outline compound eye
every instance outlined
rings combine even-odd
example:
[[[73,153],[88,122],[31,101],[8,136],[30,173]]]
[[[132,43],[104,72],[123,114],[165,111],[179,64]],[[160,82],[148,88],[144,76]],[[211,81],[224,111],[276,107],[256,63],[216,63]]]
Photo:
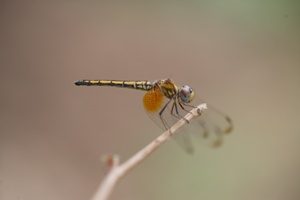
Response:
[[[189,103],[193,100],[194,96],[194,92],[193,89],[189,86],[186,85],[182,86],[182,87],[179,92],[180,99],[185,103]]]

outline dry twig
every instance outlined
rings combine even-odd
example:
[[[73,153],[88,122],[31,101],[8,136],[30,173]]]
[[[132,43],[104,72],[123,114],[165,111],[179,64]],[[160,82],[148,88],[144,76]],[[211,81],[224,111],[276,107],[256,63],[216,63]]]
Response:
[[[168,130],[167,130],[138,152],[126,161],[119,165],[119,157],[111,155],[106,157],[106,163],[110,166],[110,170],[102,182],[94,196],[91,200],[107,200],[112,192],[117,182],[123,177],[152,153],[161,145],[167,141],[174,133],[188,121],[190,121],[194,118],[200,116],[203,110],[208,109],[205,103],[198,106],[190,111],[185,117],[177,122]]]

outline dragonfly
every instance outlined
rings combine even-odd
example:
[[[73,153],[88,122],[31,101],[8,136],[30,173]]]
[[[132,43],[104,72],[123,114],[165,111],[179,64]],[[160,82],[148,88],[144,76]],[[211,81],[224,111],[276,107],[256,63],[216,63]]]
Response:
[[[127,88],[144,91],[145,93],[143,97],[143,105],[146,112],[151,119],[162,129],[167,130],[180,119],[184,119],[184,115],[190,112],[190,110],[196,107],[192,103],[195,98],[195,93],[191,86],[185,85],[179,87],[170,78],[153,81],[141,80],[79,80],[75,81],[75,85],[80,86],[107,86],[123,88]],[[221,145],[223,140],[223,136],[231,132],[233,128],[233,124],[231,118],[221,111],[212,106],[208,106],[208,110],[203,113],[195,120],[191,122],[187,121],[188,125],[181,129],[181,132],[191,132],[207,141],[208,144],[213,147],[217,147]],[[189,153],[193,153],[194,149],[190,137],[184,133],[176,134],[178,143]]]

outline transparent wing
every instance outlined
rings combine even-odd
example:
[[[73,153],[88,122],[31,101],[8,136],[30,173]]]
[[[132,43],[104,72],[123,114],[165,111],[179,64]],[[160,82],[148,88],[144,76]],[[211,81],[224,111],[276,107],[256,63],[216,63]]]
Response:
[[[175,103],[173,99],[171,100],[165,97],[164,96],[162,102],[160,106],[155,112],[151,111],[151,112],[147,109],[145,109],[146,112],[150,119],[160,128],[164,131],[173,126],[176,122],[187,114],[187,112],[182,110],[182,109],[177,107],[178,112],[180,112],[180,116],[175,114],[176,112]],[[195,151],[194,150],[191,139],[190,134],[185,134],[189,132],[188,130],[183,130],[182,132],[180,128],[179,132],[181,132],[179,134],[175,134],[173,138],[175,139],[175,140],[187,153],[191,154]],[[165,106],[165,110],[160,114],[160,113]]]
[[[211,147],[217,147],[221,146],[223,142],[224,136],[231,132],[233,128],[232,122],[230,118],[222,112],[216,109],[212,106],[209,104],[207,105],[208,109],[204,110],[201,116],[198,117],[193,119],[188,125],[183,127],[183,132],[187,132],[192,135],[195,140],[199,141],[202,143]]]
[[[197,140],[204,144],[212,147],[216,147],[220,146],[223,142],[224,135],[228,134],[233,129],[232,123],[230,118],[222,112],[212,106],[208,104],[208,109],[204,111],[202,115],[194,119],[180,129],[178,131],[174,136],[174,138],[179,145],[188,153],[194,153],[193,143],[195,143],[191,141]],[[163,96],[158,104],[157,109],[150,112],[149,109],[145,109],[147,113],[151,120],[155,122],[163,131],[169,128],[180,119],[186,115],[194,106],[192,105],[184,105],[180,106],[179,103],[172,99],[171,100]],[[160,91],[155,91],[156,94]]]

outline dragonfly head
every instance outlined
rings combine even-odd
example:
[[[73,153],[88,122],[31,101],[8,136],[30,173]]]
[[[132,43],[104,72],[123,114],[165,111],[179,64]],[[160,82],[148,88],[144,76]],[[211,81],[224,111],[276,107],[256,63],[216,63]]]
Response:
[[[194,98],[195,94],[193,90],[190,86],[186,85],[182,86],[179,90],[179,97],[182,102],[186,103],[190,103]]]

